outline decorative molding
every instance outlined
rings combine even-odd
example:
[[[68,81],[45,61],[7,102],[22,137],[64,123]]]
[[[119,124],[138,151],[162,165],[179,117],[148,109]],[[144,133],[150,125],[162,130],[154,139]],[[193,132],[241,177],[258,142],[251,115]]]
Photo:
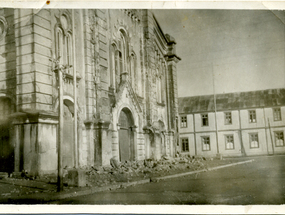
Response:
[[[0,16],[0,39],[1,41],[4,37],[5,39],[6,33],[7,35],[8,26],[7,22],[5,18],[6,17]]]
[[[138,10],[136,9],[123,9],[124,13],[128,15],[132,20],[138,22],[138,23],[140,22],[140,18],[138,14]]]

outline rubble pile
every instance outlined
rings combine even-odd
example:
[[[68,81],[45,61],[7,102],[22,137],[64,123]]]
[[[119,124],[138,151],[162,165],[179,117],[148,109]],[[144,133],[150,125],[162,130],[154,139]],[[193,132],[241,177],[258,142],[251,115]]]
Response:
[[[207,163],[213,159],[206,159],[205,157],[197,156],[182,156],[177,153],[175,158],[164,156],[158,161],[152,159],[148,159],[140,161],[126,161],[121,163],[117,160],[113,158],[110,161],[110,166],[108,167],[97,166],[92,167],[86,171],[87,176],[88,186],[103,186],[107,184],[113,184],[119,182],[127,182],[140,179],[144,179],[154,177],[173,174],[185,171],[191,171],[198,170],[207,169]]]

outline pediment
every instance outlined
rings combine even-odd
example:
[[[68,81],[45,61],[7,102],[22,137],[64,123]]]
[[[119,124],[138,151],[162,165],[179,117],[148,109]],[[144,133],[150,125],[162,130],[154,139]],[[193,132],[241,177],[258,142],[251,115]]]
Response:
[[[128,100],[136,109],[138,113],[142,112],[142,108],[140,104],[137,96],[132,87],[130,82],[128,81],[124,81],[120,84],[118,92],[116,94],[116,103],[115,107],[120,101],[124,100],[126,101]]]

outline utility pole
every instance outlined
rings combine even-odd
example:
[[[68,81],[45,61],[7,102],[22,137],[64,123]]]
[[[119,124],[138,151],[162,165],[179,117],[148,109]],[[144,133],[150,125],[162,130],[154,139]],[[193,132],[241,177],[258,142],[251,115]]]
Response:
[[[62,160],[61,150],[63,139],[63,95],[62,76],[63,68],[58,68],[58,85],[59,83],[58,90],[59,108],[59,117],[58,136],[58,171],[57,190],[58,192],[63,191],[63,179]]]
[[[58,82],[58,100],[59,104],[58,111],[58,117],[59,121],[58,126],[58,136],[57,140],[58,156],[58,171],[57,186],[57,190],[58,192],[63,191],[63,179],[62,160],[62,152],[63,132],[63,79],[64,71],[71,66],[65,66],[60,64],[60,60],[59,62],[60,57],[56,58],[58,59],[50,59],[51,62],[52,60],[53,66],[53,70],[56,74],[57,72]]]
[[[274,156],[274,146],[272,134],[270,123],[269,118],[268,119],[268,123],[269,129],[271,140],[271,142],[273,154]]]
[[[215,119],[216,135],[217,153],[219,156],[219,149],[218,134],[217,119],[217,115],[216,104],[216,100],[215,85],[215,81],[214,77],[213,64],[212,65],[212,71],[213,83],[213,87],[214,101],[214,105]]]

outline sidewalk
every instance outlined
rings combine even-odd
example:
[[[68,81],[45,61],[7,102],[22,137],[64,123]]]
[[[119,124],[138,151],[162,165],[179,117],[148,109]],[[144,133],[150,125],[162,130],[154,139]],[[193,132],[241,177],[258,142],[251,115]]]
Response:
[[[4,179],[0,179],[0,204],[39,204],[76,196],[88,195],[89,194],[117,189],[121,189],[139,184],[143,184],[174,177],[180,177],[201,172],[213,170],[252,162],[254,160],[250,158],[228,158],[221,160],[207,160],[204,158],[193,159],[177,158],[170,161],[159,161],[156,163],[147,163],[142,167],[132,168],[125,168],[125,166],[135,165],[132,162],[127,165],[123,165],[118,169],[107,168],[103,172],[102,167],[93,169],[86,172],[88,182],[86,187],[75,187],[65,186],[63,191],[59,193],[56,190],[56,183],[50,183],[50,181],[37,179],[36,180],[18,179],[8,178]],[[144,166],[146,165],[153,165],[151,168]]]

